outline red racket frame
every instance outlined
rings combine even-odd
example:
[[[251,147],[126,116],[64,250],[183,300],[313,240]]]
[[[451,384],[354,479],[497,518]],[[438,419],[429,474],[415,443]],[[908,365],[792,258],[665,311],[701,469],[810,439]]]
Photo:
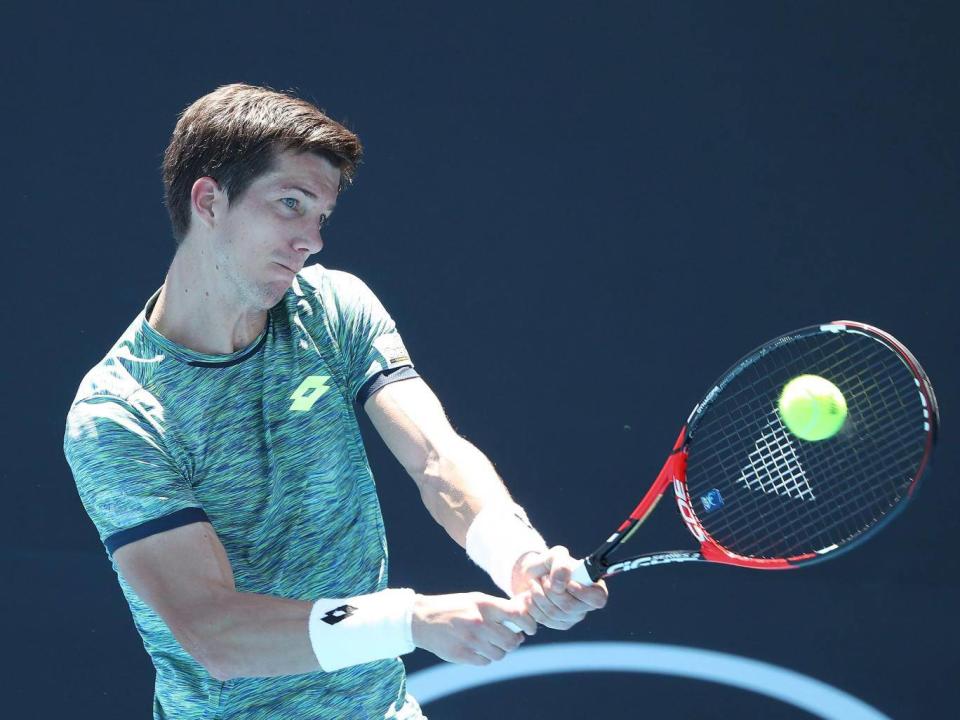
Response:
[[[682,428],[671,453],[654,482],[637,506],[610,537],[583,561],[585,571],[593,581],[638,568],[677,562],[704,561],[764,570],[792,569],[822,559],[829,554],[850,549],[876,532],[904,508],[927,470],[936,438],[939,419],[936,399],[929,380],[919,363],[905,346],[888,333],[861,322],[840,320],[826,324],[854,329],[879,338],[897,352],[918,381],[918,388],[926,408],[930,425],[923,456],[905,497],[893,511],[862,535],[840,547],[835,546],[829,550],[781,558],[751,558],[735,554],[718,544],[706,531],[693,511],[686,483],[686,468],[688,452],[687,427],[701,409],[701,404],[697,405]],[[671,485],[681,516],[689,531],[701,543],[698,551],[680,550],[645,554],[610,563],[606,559],[613,549],[628,539],[646,519]]]

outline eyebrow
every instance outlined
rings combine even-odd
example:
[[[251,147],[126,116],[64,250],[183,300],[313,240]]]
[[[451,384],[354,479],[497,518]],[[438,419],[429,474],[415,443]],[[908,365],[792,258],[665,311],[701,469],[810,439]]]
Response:
[[[296,190],[311,198],[315,200],[318,199],[316,195],[310,191],[298,186],[294,185],[284,185],[279,188],[282,190]]]

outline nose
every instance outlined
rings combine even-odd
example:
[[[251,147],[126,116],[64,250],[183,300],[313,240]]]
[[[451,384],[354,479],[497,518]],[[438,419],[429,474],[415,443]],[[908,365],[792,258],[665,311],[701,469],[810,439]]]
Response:
[[[308,235],[302,236],[297,239],[296,245],[296,249],[301,252],[305,252],[310,255],[321,251],[324,245],[321,232],[318,230]]]

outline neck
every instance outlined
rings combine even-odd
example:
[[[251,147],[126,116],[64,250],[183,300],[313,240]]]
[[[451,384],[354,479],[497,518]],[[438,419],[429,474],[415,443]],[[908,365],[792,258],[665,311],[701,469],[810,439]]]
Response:
[[[245,306],[235,292],[231,292],[219,270],[209,257],[184,241],[177,251],[149,320],[149,324],[166,338],[192,350],[209,354],[228,354],[248,346],[264,329],[267,318],[267,310]]]

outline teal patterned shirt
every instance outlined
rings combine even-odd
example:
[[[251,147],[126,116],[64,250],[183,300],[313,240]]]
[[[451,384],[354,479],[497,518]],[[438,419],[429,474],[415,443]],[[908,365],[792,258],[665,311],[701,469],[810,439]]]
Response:
[[[64,447],[82,501],[111,557],[116,549],[143,537],[197,521],[210,521],[232,565],[237,591],[305,600],[354,596],[387,588],[387,547],[378,499],[353,407],[384,383],[416,375],[391,318],[370,290],[355,276],[314,265],[300,272],[281,302],[270,311],[264,333],[248,347],[229,355],[205,355],[175,344],[158,333],[147,322],[156,294],[106,356],[85,377],[68,414]],[[399,659],[379,661],[333,672],[218,681],[182,649],[162,619],[141,601],[118,572],[118,579],[156,673],[153,718],[246,720],[267,719],[419,717],[415,701],[406,697],[404,667]]]

